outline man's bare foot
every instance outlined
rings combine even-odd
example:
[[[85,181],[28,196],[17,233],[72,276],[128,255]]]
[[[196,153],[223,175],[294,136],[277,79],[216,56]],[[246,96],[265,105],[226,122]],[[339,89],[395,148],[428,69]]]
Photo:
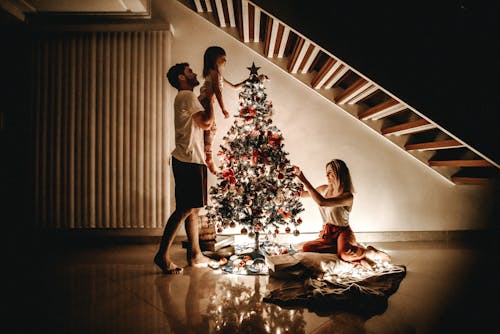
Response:
[[[191,266],[198,267],[208,267],[209,263],[212,262],[212,259],[201,254],[199,255],[194,257],[190,259],[189,263]]]
[[[158,254],[156,254],[154,258],[154,263],[161,269],[164,274],[182,274],[183,272],[183,268],[178,266],[174,263],[170,261],[167,261],[164,259]]]

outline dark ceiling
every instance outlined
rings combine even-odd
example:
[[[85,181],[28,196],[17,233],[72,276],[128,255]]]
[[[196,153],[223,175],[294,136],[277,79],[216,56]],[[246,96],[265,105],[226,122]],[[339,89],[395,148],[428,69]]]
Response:
[[[292,27],[416,109],[497,162],[500,161],[498,125],[500,120],[500,65],[500,33],[500,1],[408,1],[388,2],[380,1],[258,0],[251,0],[256,4]]]

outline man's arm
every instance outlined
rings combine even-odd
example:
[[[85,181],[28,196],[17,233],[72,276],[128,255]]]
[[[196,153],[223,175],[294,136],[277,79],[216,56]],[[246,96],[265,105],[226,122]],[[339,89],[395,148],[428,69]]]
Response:
[[[202,110],[197,112],[192,116],[194,121],[196,122],[196,124],[204,130],[209,130],[212,125],[214,121],[214,113],[210,109],[208,110]]]

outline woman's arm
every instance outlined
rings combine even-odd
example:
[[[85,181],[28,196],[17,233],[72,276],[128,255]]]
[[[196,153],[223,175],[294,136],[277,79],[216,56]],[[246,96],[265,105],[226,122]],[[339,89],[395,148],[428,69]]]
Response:
[[[314,188],[307,178],[303,174],[299,167],[294,166],[294,170],[297,176],[307,189],[309,194],[316,203],[321,206],[348,206],[352,205],[352,201],[353,197],[351,193],[346,193],[336,197],[331,198],[327,198],[322,195],[318,190],[324,190],[324,188],[318,187],[318,189]]]
[[[311,197],[311,195],[309,191],[304,189],[301,192],[300,196],[303,197]],[[327,186],[328,185],[321,185],[317,187],[316,186],[316,190],[321,193],[322,192],[324,191]]]

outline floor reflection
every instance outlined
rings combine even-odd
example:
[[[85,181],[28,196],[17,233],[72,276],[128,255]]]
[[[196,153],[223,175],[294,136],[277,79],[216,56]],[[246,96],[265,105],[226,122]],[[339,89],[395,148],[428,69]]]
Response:
[[[256,276],[243,276],[225,275],[220,277],[217,281],[215,293],[211,296],[207,311],[212,327],[213,333],[233,333],[237,332],[246,333],[305,333],[305,322],[303,316],[303,309],[292,309],[288,310],[272,304],[266,303],[262,301],[263,297],[267,291],[268,277]]]
[[[269,276],[249,276],[233,275],[220,272],[194,268],[185,272],[183,279],[189,278],[189,284],[185,298],[179,296],[180,289],[176,289],[177,278],[160,276],[156,280],[156,286],[172,332],[177,333],[195,332],[202,333],[305,333],[305,322],[303,316],[303,309],[284,309],[276,305],[262,302],[263,297],[267,291]],[[184,308],[179,308],[175,298],[185,300]]]
[[[29,272],[21,271],[8,272],[13,283],[6,286],[11,296],[5,303],[9,311],[7,319],[15,326],[6,331],[16,333],[153,334],[176,333],[186,334],[225,333],[368,333],[375,334],[398,333],[406,334],[463,333],[483,333],[496,326],[498,308],[484,306],[484,295],[471,288],[480,286],[492,300],[498,299],[498,274],[472,269],[493,266],[490,262],[486,264],[483,250],[461,245],[435,242],[415,243],[403,242],[389,245],[396,262],[408,264],[409,273],[397,291],[388,300],[388,304],[382,313],[363,315],[340,308],[338,301],[328,306],[328,313],[316,312],[303,306],[282,305],[263,301],[267,294],[276,289],[284,290],[292,282],[268,276],[237,275],[211,269],[186,267],[182,276],[163,275],[152,262],[156,247],[149,245],[135,245],[65,249],[45,250],[46,254],[40,252]],[[176,245],[172,260],[185,266],[185,250],[180,245]]]

